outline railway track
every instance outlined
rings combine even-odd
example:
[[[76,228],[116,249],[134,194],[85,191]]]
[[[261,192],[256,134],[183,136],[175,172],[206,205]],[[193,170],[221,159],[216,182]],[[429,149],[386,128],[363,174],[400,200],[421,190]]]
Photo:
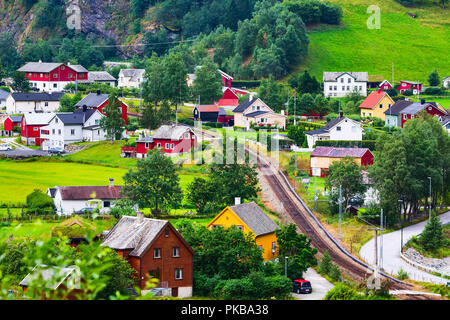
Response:
[[[258,169],[269,173],[263,176],[267,181],[275,195],[283,205],[286,212],[298,227],[301,232],[311,238],[312,245],[321,253],[328,251],[333,261],[353,279],[360,282],[365,280],[373,273],[373,269],[369,266],[356,258],[352,256],[341,247],[332,236],[319,225],[318,221],[314,219],[305,204],[299,200],[290,186],[280,173],[270,169],[270,165],[258,155]],[[393,282],[392,289],[403,290],[407,290],[412,288],[412,286],[381,272],[381,276],[385,279],[389,279]]]

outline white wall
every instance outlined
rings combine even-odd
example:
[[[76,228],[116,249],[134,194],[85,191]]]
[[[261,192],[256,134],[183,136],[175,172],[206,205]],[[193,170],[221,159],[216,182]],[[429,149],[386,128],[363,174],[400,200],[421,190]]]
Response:
[[[360,124],[350,119],[345,119],[329,130],[330,140],[354,140],[358,141],[362,140],[362,129]],[[341,130],[338,130],[339,126]]]
[[[356,88],[362,96],[367,96],[367,82],[358,82],[352,77],[348,74],[342,74],[339,78],[335,79],[338,81],[328,81],[324,82],[324,96],[326,97],[330,96],[331,97],[343,97],[352,92]],[[333,88],[330,91],[330,85]]]
[[[13,95],[9,95],[6,101],[6,107],[7,107],[6,111],[8,114],[25,113],[38,111],[43,112],[53,112],[58,109],[60,105],[59,101],[15,101],[12,96]]]

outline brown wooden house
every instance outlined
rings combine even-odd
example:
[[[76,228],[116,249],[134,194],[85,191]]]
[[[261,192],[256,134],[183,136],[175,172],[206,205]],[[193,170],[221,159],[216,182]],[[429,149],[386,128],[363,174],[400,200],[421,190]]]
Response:
[[[145,291],[147,281],[152,278],[160,279],[157,288],[167,288],[172,296],[184,298],[192,296],[193,278],[193,250],[174,227],[168,221],[144,218],[142,213],[138,213],[137,217],[123,216],[120,220],[111,230],[106,236],[102,245],[116,250],[118,254],[125,258],[136,271],[138,276],[138,286]]]

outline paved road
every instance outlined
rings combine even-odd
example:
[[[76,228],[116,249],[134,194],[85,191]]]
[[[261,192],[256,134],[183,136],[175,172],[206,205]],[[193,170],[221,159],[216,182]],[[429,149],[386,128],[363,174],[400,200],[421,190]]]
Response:
[[[32,149],[17,143],[15,140],[18,137],[13,137],[11,138],[2,138],[1,140],[15,147],[15,149],[14,150],[6,151],[0,151],[0,154],[7,157],[22,157],[43,156],[48,156],[48,152],[37,149]]]
[[[303,277],[307,280],[311,282],[311,287],[312,285],[313,290],[311,294],[301,294],[291,293],[295,298],[301,300],[321,300],[325,297],[326,293],[335,286],[329,282],[319,274],[312,268],[309,268],[305,273]]]
[[[401,236],[401,232],[400,230],[383,235],[383,264],[382,266],[386,272],[396,276],[401,268],[409,274],[409,278],[418,281],[422,281],[436,283],[446,283],[448,280],[443,279],[416,268],[408,264],[400,258]],[[413,237],[419,235],[423,230],[427,221],[424,221],[417,224],[407,227],[403,229],[403,244]],[[368,264],[373,264],[374,260],[374,239],[372,239],[361,248],[360,255]],[[450,211],[449,211],[439,216],[440,220],[444,225],[450,223]]]

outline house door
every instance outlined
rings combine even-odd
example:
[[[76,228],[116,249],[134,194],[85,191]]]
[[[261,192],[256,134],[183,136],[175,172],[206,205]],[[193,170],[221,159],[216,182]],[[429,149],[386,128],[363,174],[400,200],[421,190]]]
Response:
[[[178,297],[178,287],[173,287],[172,290],[172,297]]]

